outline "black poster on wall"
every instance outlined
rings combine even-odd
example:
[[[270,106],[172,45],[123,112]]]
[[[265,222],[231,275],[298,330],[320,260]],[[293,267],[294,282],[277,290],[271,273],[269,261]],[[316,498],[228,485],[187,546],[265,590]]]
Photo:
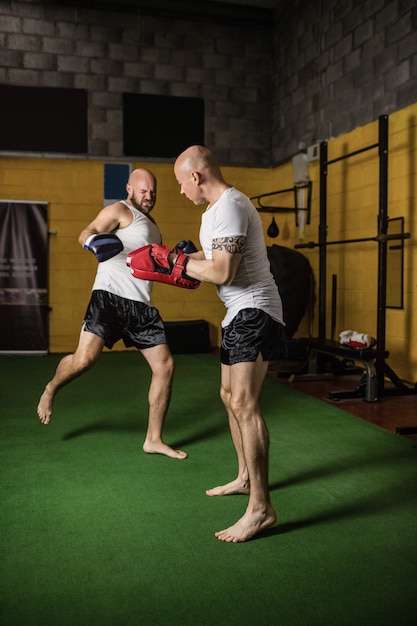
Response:
[[[46,353],[48,349],[48,297],[47,293],[48,271],[48,253],[47,204],[4,200],[0,202],[0,353]]]

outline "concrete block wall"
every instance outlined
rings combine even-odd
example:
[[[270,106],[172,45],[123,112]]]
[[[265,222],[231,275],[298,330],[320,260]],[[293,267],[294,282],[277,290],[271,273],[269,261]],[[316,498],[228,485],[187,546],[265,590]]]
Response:
[[[2,0],[0,4],[0,83],[13,85],[69,87],[88,89],[89,142],[88,149],[90,157],[122,158],[122,92],[203,98],[205,103],[205,144],[215,149],[220,161],[227,164],[264,166],[269,164],[272,143],[270,129],[272,94],[270,77],[272,73],[272,38],[263,31],[244,26],[199,20],[167,18],[122,11],[84,9],[81,0],[78,6],[36,0],[7,2]],[[148,155],[136,155],[144,159]]]
[[[272,131],[273,139],[272,162],[280,162],[296,152],[300,141],[313,146],[318,141],[336,137],[377,119],[380,115],[393,113],[417,101],[417,3],[413,0],[367,0],[363,2],[332,0],[296,0],[281,3],[277,13],[274,40],[275,59]]]
[[[280,0],[269,29],[259,25],[199,19],[188,14],[174,17],[141,12],[139,3],[135,13],[117,9],[124,1],[114,2],[115,10],[85,8],[83,1],[0,0],[0,84],[86,88],[89,96],[89,157],[122,159],[122,92],[205,98],[205,143],[214,150],[222,164],[255,167],[272,166],[291,158],[302,140],[308,145],[342,134],[413,103],[417,92],[417,8],[415,0],[366,0],[360,4],[352,0]]]

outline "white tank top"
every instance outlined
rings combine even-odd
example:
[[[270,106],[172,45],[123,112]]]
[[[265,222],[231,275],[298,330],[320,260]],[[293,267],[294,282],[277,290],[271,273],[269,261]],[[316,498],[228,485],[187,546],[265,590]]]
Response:
[[[133,207],[125,201],[120,201],[132,212],[133,220],[129,226],[116,230],[115,233],[123,243],[124,249],[114,257],[98,264],[97,272],[92,290],[103,290],[128,299],[138,301],[153,307],[151,299],[152,282],[133,277],[126,263],[127,255],[133,250],[152,243],[161,243],[161,235],[157,226],[144,214]]]
[[[263,310],[275,320],[284,324],[281,298],[273,276],[271,272],[263,232],[262,223],[258,213],[249,198],[233,187],[227,189],[217,201],[203,213],[200,231],[200,243],[207,259],[212,259],[212,243],[213,239],[224,237],[234,237],[244,235],[246,239],[246,245],[234,279],[230,285],[218,286],[216,291],[228,310],[222,323],[223,327],[227,326],[241,309],[248,308],[255,308]]]

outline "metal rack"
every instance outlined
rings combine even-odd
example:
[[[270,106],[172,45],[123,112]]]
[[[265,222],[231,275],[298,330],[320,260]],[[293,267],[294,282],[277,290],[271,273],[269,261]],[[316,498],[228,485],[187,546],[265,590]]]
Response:
[[[387,258],[388,240],[403,240],[410,237],[410,233],[388,234],[388,115],[381,115],[378,121],[378,142],[331,160],[328,159],[328,142],[320,142],[320,214],[318,242],[310,242],[295,245],[295,248],[319,248],[319,286],[318,309],[318,338],[307,338],[302,340],[310,347],[309,373],[314,373],[316,369],[316,358],[319,353],[331,354],[363,362],[368,370],[365,379],[354,391],[340,392],[331,392],[328,397],[335,399],[350,397],[364,397],[368,401],[377,401],[382,396],[395,393],[402,394],[417,393],[417,384],[411,385],[401,380],[387,363],[386,358],[390,355],[386,348],[386,306],[387,284]],[[342,346],[338,342],[326,339],[326,308],[327,246],[354,243],[358,242],[376,242],[378,246],[377,332],[376,348],[360,351]],[[373,149],[378,149],[379,165],[379,194],[378,231],[376,236],[363,238],[332,241],[327,241],[327,182],[329,165]],[[386,389],[385,384],[386,377],[394,383],[394,389]]]
[[[306,223],[310,225],[311,211],[312,183],[313,182],[309,181],[305,183],[296,184],[292,187],[271,192],[251,197],[250,199],[254,202],[255,206],[259,212],[270,213],[295,213],[296,226],[298,226],[298,211],[306,211]],[[265,198],[289,193],[293,193],[294,201],[294,206],[290,207],[266,205],[263,202]],[[303,189],[307,189],[307,206],[303,207],[299,206],[299,191]]]

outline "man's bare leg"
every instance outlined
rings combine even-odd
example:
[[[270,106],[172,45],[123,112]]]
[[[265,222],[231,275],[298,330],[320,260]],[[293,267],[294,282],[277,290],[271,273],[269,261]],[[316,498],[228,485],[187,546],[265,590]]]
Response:
[[[165,344],[149,348],[141,351],[150,366],[152,373],[152,377],[148,395],[149,405],[149,412],[147,432],[143,446],[143,450],[147,453],[152,454],[162,454],[174,459],[185,459],[188,455],[183,451],[179,450],[175,450],[163,442],[162,437],[163,428],[170,401],[172,388],[172,381],[174,370],[174,361],[171,353],[167,345]]]
[[[233,413],[230,407],[231,391],[230,367],[223,364],[221,366],[221,398],[227,411],[232,439],[236,451],[238,462],[238,474],[235,480],[223,485],[215,487],[206,491],[206,495],[211,496],[221,496],[243,494],[247,496],[250,492],[249,476],[244,455],[241,435],[239,426]]]
[[[270,499],[268,477],[269,434],[259,407],[259,397],[268,366],[260,354],[255,363],[241,363],[231,366],[230,376],[231,384],[231,394],[230,407],[236,418],[240,431],[244,458],[247,465],[250,485],[250,492],[248,505],[245,513],[233,526],[215,533],[216,537],[222,541],[235,543],[246,541],[261,531],[276,523],[276,515]]]
[[[99,337],[91,333],[82,330],[80,336],[79,343],[74,354],[68,355],[62,358],[51,381],[48,382],[41,396],[37,409],[37,413],[41,422],[45,425],[49,423],[52,415],[54,398],[60,389],[71,382],[93,366],[101,354],[105,342]]]

